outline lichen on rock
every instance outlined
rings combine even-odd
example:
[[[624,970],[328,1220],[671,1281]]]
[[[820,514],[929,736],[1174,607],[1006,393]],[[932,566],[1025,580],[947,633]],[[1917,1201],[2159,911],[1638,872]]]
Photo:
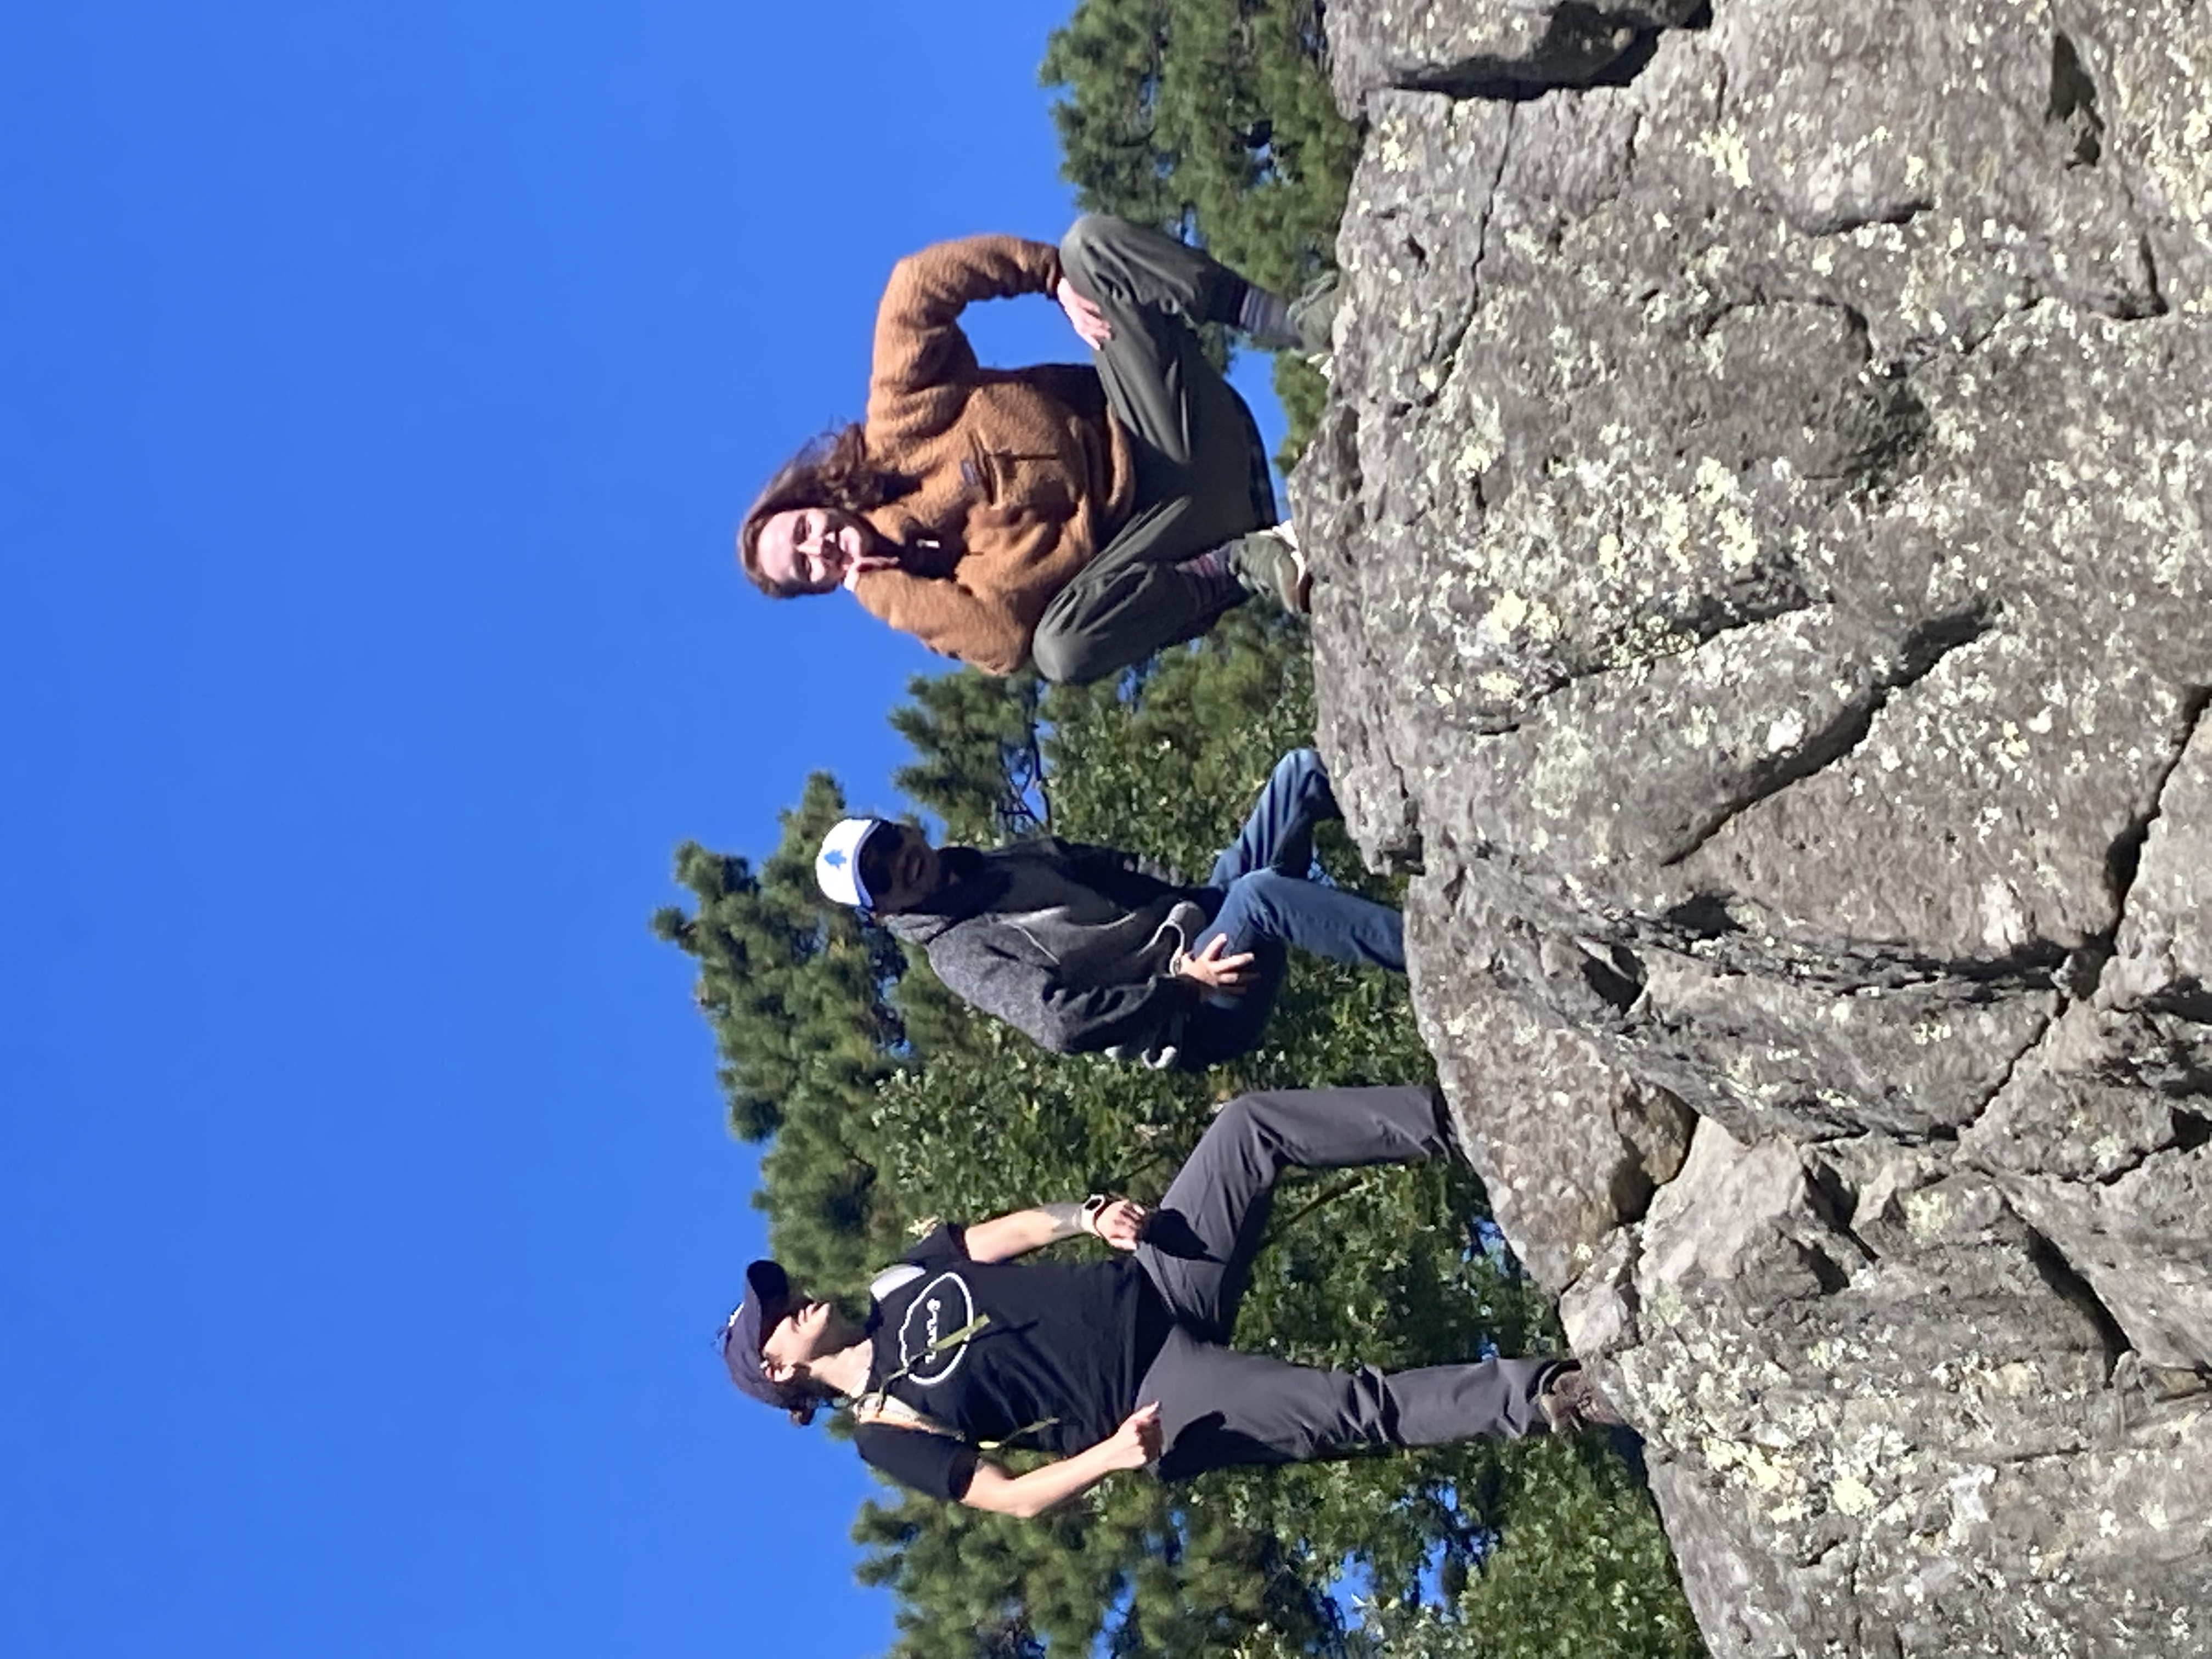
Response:
[[[2212,1653],[2212,16],[2197,0],[2117,9],[1981,0],[1607,5],[1448,0],[1329,9],[1338,101],[1368,127],[1339,250],[1346,280],[1330,400],[1292,492],[1317,572],[1315,648],[1324,746],[1354,834],[1371,861],[1418,865],[1407,908],[1417,1012],[1502,1224],[1648,1439],[1653,1486],[1708,1642],[1718,1655]]]

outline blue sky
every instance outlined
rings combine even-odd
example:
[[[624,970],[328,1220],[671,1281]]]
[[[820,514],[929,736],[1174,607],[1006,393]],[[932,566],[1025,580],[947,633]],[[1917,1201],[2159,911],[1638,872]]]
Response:
[[[752,489],[799,439],[860,409],[874,297],[898,252],[970,230],[1056,236],[1071,210],[1035,64],[1067,2],[950,4],[142,5],[47,0],[0,21],[0,1652],[72,1656],[863,1655],[890,1638],[888,1598],[852,1587],[848,1516],[870,1485],[849,1451],[735,1398],[707,1341],[761,1241],[750,1154],[726,1138],[684,958],[646,932],[679,837],[758,855],[811,767],[880,804],[899,755],[883,716],[930,659],[840,598],[772,609],[735,574],[728,538]],[[1001,362],[1080,355],[1055,309],[1038,300],[993,307],[976,333]]]

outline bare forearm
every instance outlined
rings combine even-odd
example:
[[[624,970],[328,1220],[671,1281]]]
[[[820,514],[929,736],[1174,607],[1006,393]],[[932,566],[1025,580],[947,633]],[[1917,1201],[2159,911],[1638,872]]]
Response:
[[[963,1502],[973,1507],[1026,1518],[1040,1515],[1090,1490],[1118,1468],[1128,1466],[1120,1459],[1117,1440],[1111,1437],[1080,1452],[1017,1476],[1007,1474],[990,1463],[979,1463]]]
[[[1057,1202],[1038,1206],[969,1225],[965,1231],[965,1247],[971,1259],[983,1262],[1003,1261],[1087,1231],[1080,1202]]]

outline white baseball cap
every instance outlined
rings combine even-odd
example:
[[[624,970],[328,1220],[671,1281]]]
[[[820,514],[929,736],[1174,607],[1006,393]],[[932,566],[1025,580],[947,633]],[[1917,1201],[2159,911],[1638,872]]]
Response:
[[[872,908],[872,901],[860,874],[860,852],[870,837],[888,821],[872,817],[855,817],[841,820],[825,836],[814,866],[820,891],[835,902],[860,908]]]

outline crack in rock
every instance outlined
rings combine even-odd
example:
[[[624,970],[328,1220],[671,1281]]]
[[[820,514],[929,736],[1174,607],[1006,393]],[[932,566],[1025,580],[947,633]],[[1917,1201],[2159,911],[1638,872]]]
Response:
[[[1705,821],[1692,827],[1686,845],[1661,860],[1663,866],[1677,866],[1699,850],[1731,822],[1753,805],[1822,770],[1856,750],[1866,738],[1876,717],[1896,694],[1923,681],[1946,657],[1982,638],[1993,625],[1986,611],[1976,611],[1929,622],[1904,643],[1896,669],[1876,681],[1864,698],[1842,709],[1828,726],[1745,776],[1741,787],[1731,793]]]
[[[2212,181],[2203,167],[2212,51],[2185,0],[2118,9],[1984,0],[1734,0],[1686,33],[1687,7],[1654,0],[1635,54],[1587,91],[1614,9],[1472,0],[1376,0],[1330,11],[1334,91],[1371,122],[1340,247],[1348,301],[1328,409],[1292,491],[1324,576],[1312,633],[1323,743],[1355,836],[1371,858],[1419,836],[1431,866],[1407,896],[1416,1012],[1500,1222],[1651,1448],[1651,1484],[1715,1657],[2212,1653],[2212,1389],[2211,1110],[2212,720]]]
[[[2126,919],[2128,902],[2140,870],[2142,850],[2154,826],[2163,815],[2166,793],[2182,766],[2191,742],[2203,722],[2208,708],[2212,708],[2212,687],[2194,689],[2185,702],[2179,720],[2180,732],[2154,787],[2150,809],[2128,825],[2112,844],[2106,860],[2107,877],[2113,896],[2113,921],[2104,936],[2108,943],[2116,939]]]

